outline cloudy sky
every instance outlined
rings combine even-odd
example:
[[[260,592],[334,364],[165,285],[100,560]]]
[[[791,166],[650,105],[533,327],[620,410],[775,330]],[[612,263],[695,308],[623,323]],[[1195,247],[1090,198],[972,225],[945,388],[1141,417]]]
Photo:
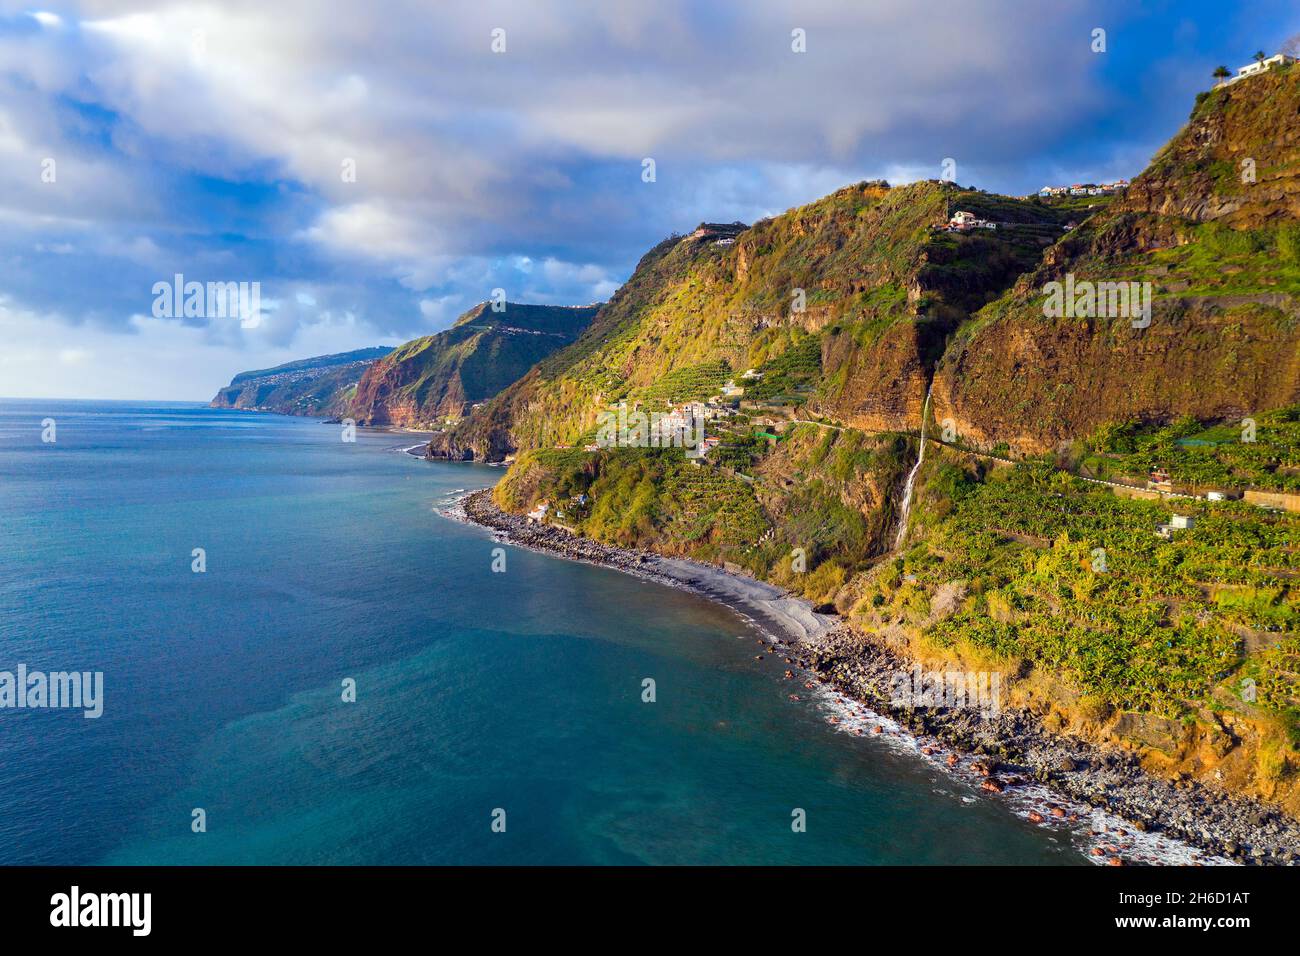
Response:
[[[654,242],[705,220],[753,221],[868,177],[900,182],[939,176],[943,158],[954,158],[960,183],[1022,195],[1046,183],[1133,176],[1180,125],[1220,62],[1234,68],[1300,30],[1300,7],[1289,1],[1131,0],[819,0],[696,2],[689,0],[212,0],[101,0],[0,2],[0,396],[207,399],[236,372],[311,355],[400,341],[439,329],[499,287],[514,301],[574,304],[606,299]],[[247,329],[237,318],[155,317],[153,286],[179,273],[187,280],[260,282],[261,322]],[[793,51],[793,30],[803,30],[807,52]],[[654,182],[642,180],[646,158],[654,159]],[[1104,30],[1105,52],[1093,51],[1097,29]]]

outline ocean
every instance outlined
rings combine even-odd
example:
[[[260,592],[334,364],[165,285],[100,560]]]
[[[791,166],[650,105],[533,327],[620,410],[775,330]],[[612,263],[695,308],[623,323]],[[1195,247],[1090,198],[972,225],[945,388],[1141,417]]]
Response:
[[[354,444],[315,419],[209,409],[197,404],[0,400],[0,671],[103,672],[102,716],[88,720],[80,709],[0,708],[0,864],[1084,864],[1082,844],[1071,831],[1033,826],[1010,806],[886,739],[853,736],[828,723],[828,699],[790,700],[784,664],[736,614],[696,596],[612,571],[520,550],[439,512],[465,491],[493,484],[502,471],[475,465],[425,462],[402,453],[410,435],[359,430]],[[54,420],[54,442],[42,441],[45,419]],[[654,680],[654,702],[643,701],[644,680]]]

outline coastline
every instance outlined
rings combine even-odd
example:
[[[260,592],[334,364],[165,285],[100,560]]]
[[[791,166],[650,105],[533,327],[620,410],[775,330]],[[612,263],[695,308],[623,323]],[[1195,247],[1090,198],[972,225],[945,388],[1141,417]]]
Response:
[[[1068,829],[1087,838],[1089,860],[1100,864],[1300,865],[1300,823],[1264,804],[1189,781],[1166,781],[1141,769],[1134,754],[1047,730],[1034,713],[1006,710],[986,716],[974,709],[897,706],[891,702],[896,677],[916,666],[873,635],[859,631],[837,616],[812,613],[811,604],[774,586],[706,564],[602,544],[553,526],[532,525],[522,516],[503,512],[491,501],[491,488],[465,494],[443,514],[484,527],[513,545],[610,568],[701,595],[735,611],[779,647],[791,669],[785,672],[793,686],[792,701],[815,701],[828,709],[827,721],[844,733],[880,736],[918,754],[939,769],[965,779],[992,798],[1004,799],[1035,826]]]

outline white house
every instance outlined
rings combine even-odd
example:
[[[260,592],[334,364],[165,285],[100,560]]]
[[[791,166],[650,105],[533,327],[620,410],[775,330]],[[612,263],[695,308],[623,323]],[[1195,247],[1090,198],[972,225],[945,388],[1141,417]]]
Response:
[[[1260,61],[1256,61],[1238,69],[1237,74],[1238,79],[1266,71],[1276,66],[1284,65],[1295,62],[1295,58],[1280,53]]]
[[[1191,529],[1194,525],[1194,520],[1192,517],[1174,514],[1171,518],[1170,525],[1176,529]]]
[[[1269,70],[1276,66],[1281,66],[1296,62],[1296,58],[1279,53],[1261,61],[1255,61],[1239,68],[1235,76],[1224,80],[1217,84],[1216,87],[1227,86],[1240,80]]]
[[[951,230],[964,231],[974,228],[995,229],[997,224],[983,219],[968,211],[957,211],[950,219],[948,228]]]

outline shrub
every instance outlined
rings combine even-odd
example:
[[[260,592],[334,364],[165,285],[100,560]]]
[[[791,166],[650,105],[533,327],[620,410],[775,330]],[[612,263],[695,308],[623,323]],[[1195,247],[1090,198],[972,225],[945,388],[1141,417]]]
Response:
[[[1278,229],[1276,242],[1279,256],[1285,263],[1300,264],[1300,224],[1285,224]]]

